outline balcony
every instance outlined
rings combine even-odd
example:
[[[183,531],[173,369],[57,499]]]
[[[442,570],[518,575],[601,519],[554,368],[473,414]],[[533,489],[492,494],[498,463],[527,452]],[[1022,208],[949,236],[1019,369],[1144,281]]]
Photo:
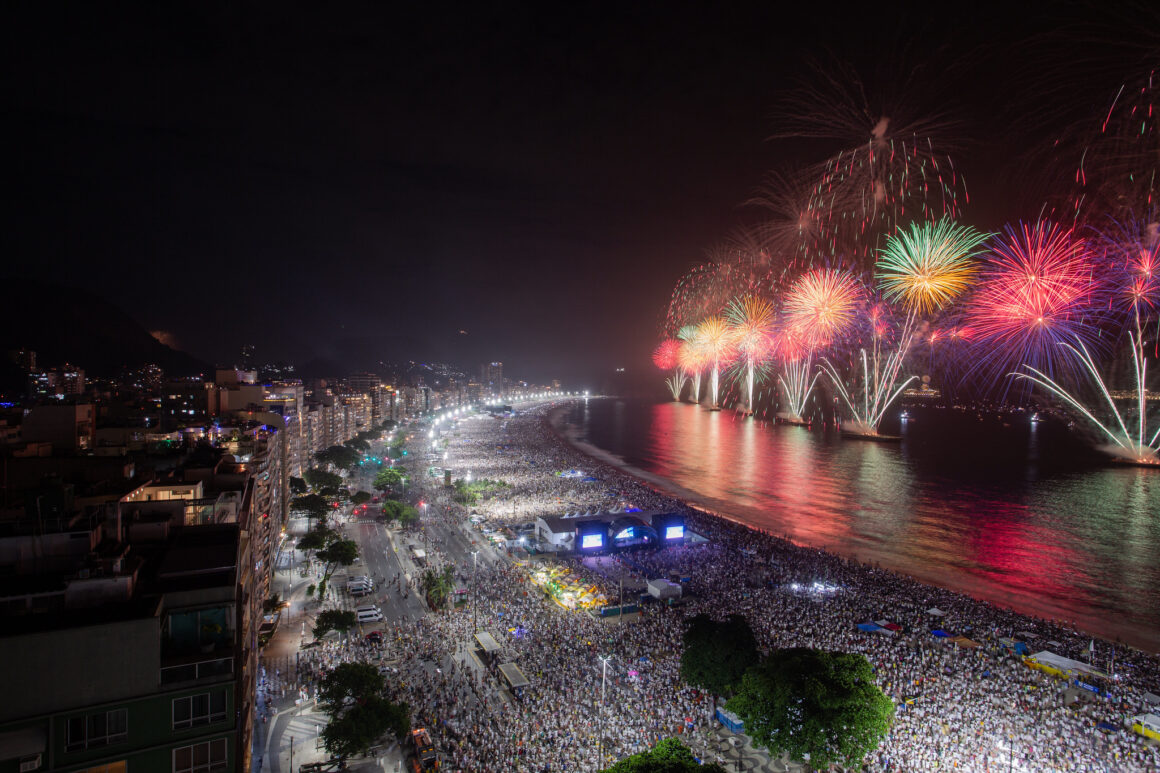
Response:
[[[181,683],[191,683],[203,680],[232,676],[234,671],[234,654],[231,646],[217,648],[214,652],[180,657],[168,657],[164,659],[160,671],[160,684],[166,686]]]

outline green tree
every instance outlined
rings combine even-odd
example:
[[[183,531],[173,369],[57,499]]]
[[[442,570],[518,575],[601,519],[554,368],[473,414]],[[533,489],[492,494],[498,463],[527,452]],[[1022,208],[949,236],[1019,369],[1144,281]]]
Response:
[[[335,539],[317,553],[318,558],[332,566],[337,565],[349,566],[354,563],[358,556],[358,547],[355,541],[344,539]]]
[[[685,681],[715,695],[730,695],[740,686],[742,678],[748,669],[759,661],[756,639],[745,617],[740,615],[731,615],[724,621],[715,621],[708,615],[703,613],[690,619],[683,637],[684,647],[681,657],[681,674]]]
[[[308,486],[303,478],[295,477],[291,476],[289,479],[290,490],[293,495],[297,496],[306,494],[308,490]]]
[[[379,470],[374,479],[373,486],[380,491],[393,491],[401,487],[406,477],[402,470],[392,467],[384,467]]]
[[[337,489],[342,483],[341,475],[317,468],[310,468],[304,474],[304,479],[310,487],[317,490],[324,488]]]
[[[337,533],[323,524],[319,524],[301,538],[297,544],[298,550],[311,551],[318,551],[322,550],[337,538]]]
[[[429,568],[424,571],[420,578],[420,588],[424,593],[429,607],[433,610],[443,609],[453,589],[454,570],[448,565],[441,573]]]
[[[716,763],[698,764],[690,749],[674,738],[662,739],[654,748],[622,759],[602,773],[725,773],[725,769]]]
[[[382,518],[388,522],[398,521],[404,527],[411,525],[419,520],[419,513],[413,506],[396,500],[384,500],[382,508]]]
[[[318,463],[341,469],[351,470],[358,466],[361,456],[358,450],[342,445],[335,445],[315,453],[314,458]]]
[[[371,493],[360,489],[350,496],[351,503],[357,506],[369,502],[372,497]]]
[[[383,679],[374,665],[367,663],[345,663],[339,665],[323,678],[319,692],[322,709],[331,716],[328,725],[322,734],[324,745],[329,752],[343,759],[362,753],[389,732],[401,740],[410,729],[410,710],[406,703],[395,704],[383,698]]]
[[[311,520],[325,519],[330,513],[332,509],[327,498],[316,493],[294,497],[289,505],[292,511],[301,513]]]
[[[888,731],[895,706],[875,683],[873,667],[861,654],[816,650],[807,648],[777,649],[745,674],[739,691],[726,705],[744,721],[746,732],[756,744],[767,747],[775,753],[788,752],[791,758],[820,770],[838,762],[847,767],[860,767],[863,758],[877,747]]]
[[[370,452],[370,444],[365,439],[356,436],[356,437],[349,440],[344,443],[346,447],[353,450],[360,455]]]
[[[464,479],[456,479],[453,483],[454,490],[452,494],[452,500],[457,503],[466,506],[470,506],[474,505],[478,502],[479,496]]]
[[[313,628],[314,638],[322,638],[327,633],[332,630],[343,632],[353,629],[357,624],[356,614],[352,611],[332,609],[320,612],[317,617]]]

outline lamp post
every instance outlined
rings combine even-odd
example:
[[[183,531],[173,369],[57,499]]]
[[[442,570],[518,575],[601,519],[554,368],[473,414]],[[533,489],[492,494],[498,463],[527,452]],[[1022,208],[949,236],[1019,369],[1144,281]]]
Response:
[[[599,711],[598,734],[598,757],[597,770],[600,770],[603,764],[604,717],[606,678],[607,667],[608,663],[611,659],[611,655],[597,657],[602,665],[601,700]]]

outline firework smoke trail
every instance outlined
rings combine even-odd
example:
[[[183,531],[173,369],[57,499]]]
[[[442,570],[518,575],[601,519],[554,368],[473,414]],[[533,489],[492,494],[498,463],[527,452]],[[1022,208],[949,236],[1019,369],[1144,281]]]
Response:
[[[747,399],[746,407],[750,414],[755,414],[754,397],[754,387],[757,376],[770,356],[774,316],[773,306],[766,300],[755,296],[746,296],[732,301],[726,311],[726,317],[732,328],[732,336],[735,348],[739,356]]]
[[[673,396],[674,401],[678,401],[687,379],[679,369],[681,342],[675,339],[666,339],[655,349],[652,358],[655,365],[662,370],[674,370],[674,372],[665,382],[668,386]]]
[[[1017,379],[1024,379],[1042,387],[1086,418],[1111,441],[1112,445],[1102,448],[1115,457],[1142,464],[1160,465],[1160,426],[1149,438],[1146,399],[1147,363],[1143,356],[1142,342],[1130,333],[1135,379],[1135,399],[1138,415],[1134,434],[1128,429],[1128,425],[1113,399],[1093,359],[1081,341],[1074,345],[1065,342],[1060,345],[1068,348],[1086,371],[1115,420],[1114,424],[1100,420],[1086,404],[1045,373],[1028,365],[1023,366],[1027,372],[1011,374]]]
[[[843,269],[812,269],[799,278],[788,290],[783,301],[784,328],[779,336],[779,347],[784,366],[779,382],[786,394],[788,415],[783,418],[801,422],[804,408],[816,379],[810,377],[813,353],[817,350],[828,346],[848,331],[861,304],[863,295],[860,285],[851,273]]]
[[[1090,351],[1101,348],[1099,321],[1108,313],[1099,300],[1106,288],[1087,241],[1070,228],[1044,221],[1032,225],[1008,226],[1003,235],[994,239],[979,276],[978,288],[967,307],[966,320],[976,337],[975,360],[971,370],[994,384],[1006,374],[1026,365],[1056,378],[1056,370],[1075,370],[1079,363],[1072,357],[1073,350],[1058,345],[1075,341]],[[1058,363],[1057,354],[1065,355]]]
[[[722,316],[715,316],[707,319],[697,326],[697,335],[706,357],[707,364],[711,364],[710,387],[711,407],[715,409],[719,408],[720,372],[722,365],[730,363],[735,351],[733,332],[728,320]]]

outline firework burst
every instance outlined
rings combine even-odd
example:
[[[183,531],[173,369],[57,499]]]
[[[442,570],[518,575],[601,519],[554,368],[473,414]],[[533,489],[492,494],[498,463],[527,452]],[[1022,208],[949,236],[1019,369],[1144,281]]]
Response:
[[[688,378],[680,370],[681,341],[674,339],[666,339],[660,343],[654,351],[652,357],[654,363],[659,369],[667,371],[671,370],[675,371],[664,381],[671,391],[674,401],[678,401]]]
[[[783,324],[778,336],[778,348],[782,366],[778,381],[782,391],[786,410],[782,412],[781,418],[794,423],[803,421],[805,407],[817,379],[813,371],[813,359],[817,351],[830,345],[850,329],[863,300],[862,287],[850,272],[844,269],[820,268],[807,271],[787,291],[783,300]]]
[[[905,92],[917,93],[921,85],[906,76],[881,78],[885,89],[897,88],[897,96],[880,93],[871,98],[861,76],[852,68],[837,62],[830,66],[814,64],[814,77],[788,92],[780,128],[774,138],[800,137],[837,140],[846,148],[812,170],[813,185],[806,212],[797,218],[817,234],[812,246],[824,253],[849,255],[867,269],[881,240],[907,220],[957,217],[967,199],[966,188],[946,150],[956,125],[946,114],[924,115],[910,106]]]
[[[745,386],[747,400],[746,407],[750,414],[754,413],[754,387],[772,353],[772,341],[774,318],[774,309],[768,300],[754,296],[746,296],[732,301],[726,312],[726,317],[732,327],[732,336]]]
[[[697,327],[697,338],[706,358],[706,363],[710,370],[710,389],[711,407],[715,409],[719,407],[720,369],[731,361],[736,352],[733,330],[727,318],[723,316],[714,316],[703,321]]]
[[[817,348],[827,346],[850,327],[861,303],[863,295],[861,286],[850,272],[840,269],[825,268],[810,270],[796,281],[789,289],[785,296],[782,311],[792,335],[810,348]]]
[[[990,382],[1023,365],[1054,376],[1057,366],[1071,368],[1077,363],[1070,356],[1057,363],[1057,356],[1074,351],[1058,345],[1077,341],[1088,350],[1100,347],[1099,335],[1101,279],[1087,242],[1070,228],[1043,221],[1035,224],[1007,228],[1004,235],[995,239],[980,274],[979,286],[967,309],[967,323],[976,335],[978,355],[974,369]]]
[[[978,268],[976,259],[987,236],[972,228],[944,218],[938,221],[914,224],[889,238],[880,253],[876,266],[877,281],[887,301],[900,301],[905,308],[918,314],[931,314],[945,307],[968,288]]]
[[[707,354],[697,326],[690,325],[679,329],[678,338],[681,343],[678,353],[678,366],[683,374],[690,378],[692,382],[691,398],[694,403],[700,402],[701,377],[707,363]]]

